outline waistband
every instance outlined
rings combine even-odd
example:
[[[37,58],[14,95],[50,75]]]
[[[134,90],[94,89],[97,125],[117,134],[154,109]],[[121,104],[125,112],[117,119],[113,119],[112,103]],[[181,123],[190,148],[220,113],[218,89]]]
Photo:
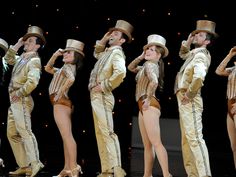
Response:
[[[63,96],[59,99],[56,101],[54,101],[55,94],[51,94],[50,96],[50,100],[52,105],[59,104],[67,106],[71,108],[73,108],[73,106],[71,100],[67,98],[64,96]]]
[[[152,106],[160,110],[161,108],[159,101],[156,97],[152,96],[150,102],[150,106]],[[138,106],[141,113],[142,113],[142,110],[143,100],[147,98],[147,95],[144,95],[140,97],[138,101]]]

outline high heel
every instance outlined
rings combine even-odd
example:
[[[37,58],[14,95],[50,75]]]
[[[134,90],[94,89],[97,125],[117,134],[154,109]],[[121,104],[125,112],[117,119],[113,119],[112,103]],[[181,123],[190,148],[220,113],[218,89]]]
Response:
[[[57,176],[52,176],[55,177],[64,177],[71,176],[71,172],[72,171],[68,170],[63,169]]]
[[[71,171],[71,177],[79,177],[80,174],[83,174],[82,170],[80,165],[78,165],[73,169]]]
[[[0,167],[4,167],[3,168],[5,167],[3,159],[0,158]]]

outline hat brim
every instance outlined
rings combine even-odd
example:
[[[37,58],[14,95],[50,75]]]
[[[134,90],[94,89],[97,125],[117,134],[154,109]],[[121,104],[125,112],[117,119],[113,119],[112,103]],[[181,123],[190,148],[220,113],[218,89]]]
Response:
[[[29,37],[33,36],[38,37],[43,41],[43,45],[47,44],[46,43],[46,40],[44,36],[40,35],[37,33],[27,33],[29,34],[25,34],[23,37],[23,39],[24,41],[28,39]]]
[[[159,43],[148,43],[150,44],[146,44],[143,48],[144,52],[148,47],[155,45],[156,46],[162,47],[164,49],[164,53],[163,58],[167,57],[169,53],[169,52],[166,46],[163,45]]]
[[[131,34],[124,30],[120,28],[117,28],[113,27],[115,28],[110,28],[109,31],[110,32],[117,30],[123,33],[128,37],[128,41],[126,42],[131,43],[132,39],[132,38]]]
[[[213,35],[214,38],[216,38],[220,36],[216,33],[211,32],[207,30],[195,30],[190,34],[195,35],[197,33],[202,32],[206,32],[212,35]]]
[[[80,50],[73,48],[67,48],[65,49],[64,49],[60,52],[64,52],[63,53],[67,51],[74,51],[80,53],[84,58],[85,56],[85,54]]]
[[[6,52],[8,48],[6,48],[6,46],[2,44],[0,44],[0,48],[1,48]]]

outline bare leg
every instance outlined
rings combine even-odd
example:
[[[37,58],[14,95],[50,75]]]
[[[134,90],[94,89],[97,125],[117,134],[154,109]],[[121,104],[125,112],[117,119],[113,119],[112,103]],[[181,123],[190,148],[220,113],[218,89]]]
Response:
[[[236,125],[234,124],[236,124],[235,120],[236,122],[236,115],[234,115],[234,119],[235,121],[232,120],[228,114],[227,117],[227,127],[228,135],[230,140],[231,148],[233,153],[234,165],[236,170]]]
[[[73,169],[76,167],[77,167],[77,146],[72,133],[71,116],[71,112],[72,112],[71,108],[68,107],[63,105],[57,104],[55,105],[54,106],[54,115],[55,121],[59,129],[60,133],[62,137],[64,150],[65,162],[65,166],[66,170]]]
[[[152,172],[155,156],[154,148],[153,147],[147,135],[147,133],[144,125],[144,121],[141,113],[139,111],[139,127],[142,139],[142,140],[144,147],[144,177],[150,177],[152,176]]]
[[[165,177],[169,177],[170,175],[168,165],[168,159],[167,152],[165,148],[162,143],[160,133],[159,116],[160,118],[160,110],[151,106],[145,111],[143,111],[143,115],[144,125],[148,136],[151,143],[154,147],[158,160],[162,169],[163,175]]]

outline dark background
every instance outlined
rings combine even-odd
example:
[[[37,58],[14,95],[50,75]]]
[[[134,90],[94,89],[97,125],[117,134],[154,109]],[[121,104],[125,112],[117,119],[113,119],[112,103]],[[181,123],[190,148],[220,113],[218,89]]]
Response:
[[[176,99],[173,90],[175,75],[183,63],[178,56],[181,41],[187,38],[189,34],[196,28],[196,21],[202,19],[216,21],[216,32],[219,36],[210,50],[212,57],[212,62],[202,90],[204,102],[203,122],[204,126],[204,135],[210,154],[219,153],[223,154],[231,154],[226,128],[226,88],[227,78],[218,76],[214,73],[217,66],[236,42],[235,8],[232,1],[197,0],[193,1],[181,0],[177,1],[167,0],[163,1],[157,0],[121,0],[117,1],[109,0],[75,0],[59,1],[28,0],[18,1],[5,1],[0,7],[1,24],[0,29],[0,38],[4,39],[10,44],[15,44],[19,38],[25,34],[29,25],[38,25],[44,30],[47,43],[43,50],[39,51],[42,59],[42,65],[45,65],[53,53],[59,48],[65,48],[66,40],[70,38],[77,39],[85,43],[84,51],[86,55],[83,68],[79,71],[75,82],[70,91],[70,95],[75,107],[75,111],[73,115],[73,127],[74,135],[78,144],[78,163],[88,164],[92,161],[96,161],[94,168],[99,172],[99,164],[89,94],[87,87],[90,73],[96,61],[93,56],[93,48],[95,41],[101,38],[109,28],[115,26],[116,21],[120,19],[126,20],[134,26],[133,39],[132,43],[124,46],[126,57],[127,65],[142,52],[142,47],[147,43],[147,36],[154,33],[162,35],[167,41],[166,45],[170,53],[165,60],[165,88],[161,98],[162,118],[178,119],[178,111]],[[49,169],[53,166],[63,166],[62,144],[59,132],[55,124],[48,96],[48,87],[52,77],[43,70],[39,85],[32,94],[35,101],[35,106],[32,116],[32,128],[37,138],[39,146],[41,159]],[[129,163],[126,158],[130,159],[131,141],[132,117],[137,115],[137,106],[134,99],[135,85],[134,75],[127,70],[127,75],[121,86],[114,91],[116,102],[114,113],[115,130],[119,136],[124,163]],[[6,161],[7,165],[13,168],[16,166],[12,152],[6,137],[6,122],[9,103],[6,82],[5,86],[1,86],[0,99],[0,135],[2,139],[0,154]],[[61,66],[60,60],[56,65]]]

